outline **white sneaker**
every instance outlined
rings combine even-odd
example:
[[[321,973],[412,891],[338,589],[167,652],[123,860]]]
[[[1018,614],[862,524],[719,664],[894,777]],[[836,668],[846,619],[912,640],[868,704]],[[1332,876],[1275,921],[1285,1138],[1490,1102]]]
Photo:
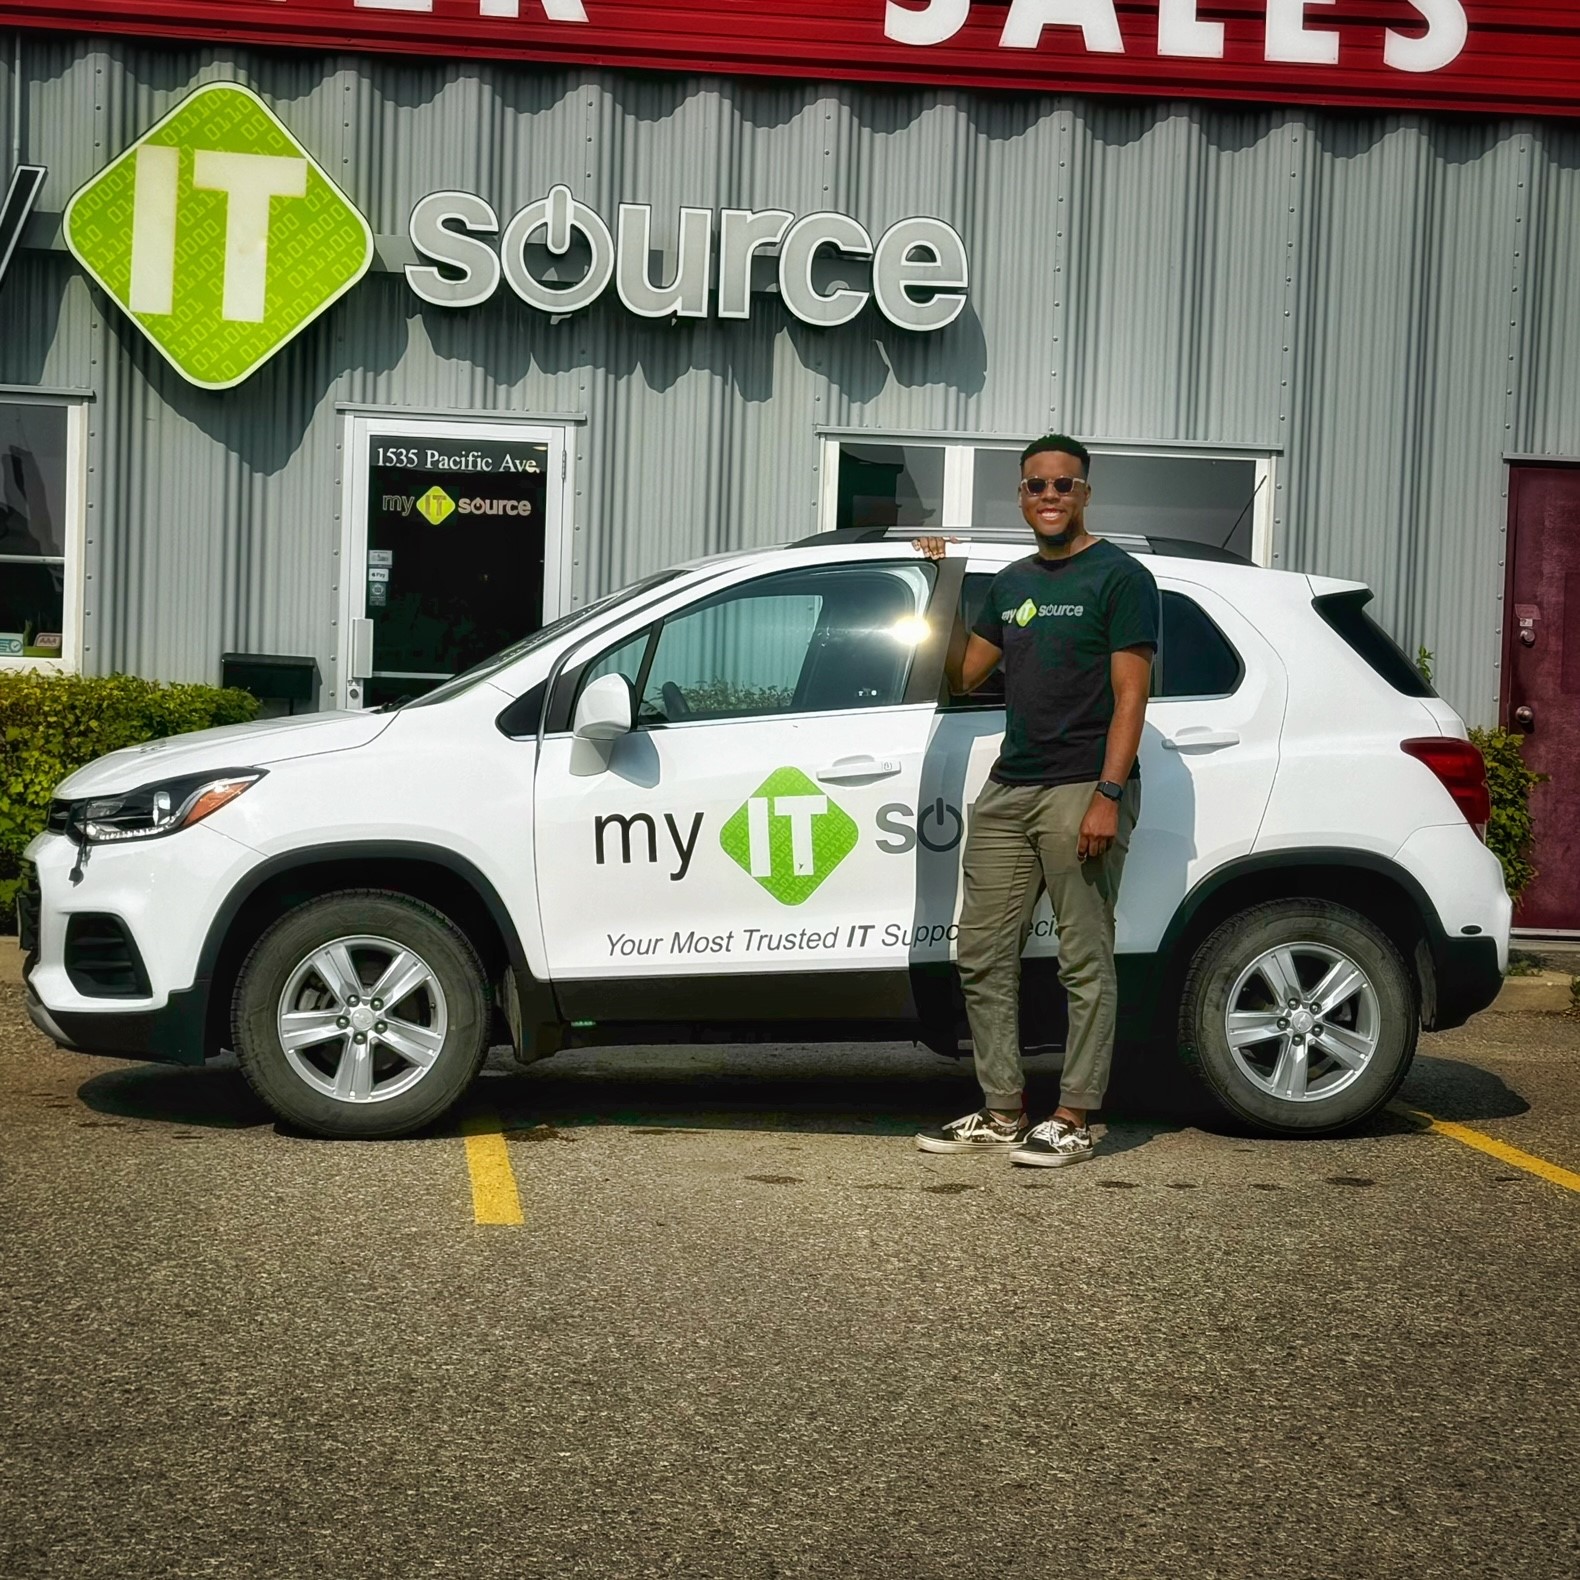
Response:
[[[916,1135],[915,1144],[919,1150],[935,1153],[996,1152],[1018,1147],[1029,1137],[1029,1125],[1024,1111],[1015,1121],[1001,1121],[984,1109]]]
[[[1094,1145],[1089,1126],[1076,1126],[1067,1121],[1055,1118],[1033,1126],[1023,1143],[1010,1152],[1011,1163],[1034,1166],[1054,1167],[1087,1161],[1093,1155]]]

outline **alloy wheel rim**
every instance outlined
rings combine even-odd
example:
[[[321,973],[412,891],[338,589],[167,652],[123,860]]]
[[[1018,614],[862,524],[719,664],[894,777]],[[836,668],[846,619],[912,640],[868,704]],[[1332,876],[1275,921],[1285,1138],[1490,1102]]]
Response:
[[[1371,1066],[1381,1039],[1381,1010],[1374,985],[1364,969],[1343,951],[1326,944],[1307,941],[1281,944],[1262,952],[1240,972],[1228,996],[1224,1027],[1231,1055],[1241,1074],[1262,1093],[1284,1102],[1313,1103],[1329,1100],[1348,1088]]]
[[[277,1006],[277,1034],[289,1068],[311,1089],[338,1102],[362,1105],[386,1101],[410,1090],[429,1073],[443,1048],[448,1024],[447,998],[434,970],[416,951],[398,941],[375,935],[347,935],[317,947],[297,964],[286,983]]]

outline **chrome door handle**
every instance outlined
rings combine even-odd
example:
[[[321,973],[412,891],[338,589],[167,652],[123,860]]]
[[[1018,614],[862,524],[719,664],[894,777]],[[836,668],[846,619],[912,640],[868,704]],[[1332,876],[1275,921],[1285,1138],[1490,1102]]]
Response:
[[[839,759],[819,770],[816,775],[819,782],[832,783],[847,783],[870,782],[900,774],[902,764],[895,759],[879,759],[869,756],[853,756]]]
[[[1187,727],[1172,737],[1164,737],[1162,743],[1165,749],[1180,752],[1216,750],[1241,744],[1239,733],[1232,731],[1216,731],[1201,727]]]

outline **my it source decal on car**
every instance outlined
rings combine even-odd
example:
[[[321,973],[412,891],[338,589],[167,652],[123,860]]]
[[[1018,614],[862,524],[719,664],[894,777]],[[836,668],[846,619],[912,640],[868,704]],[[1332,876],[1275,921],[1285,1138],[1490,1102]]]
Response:
[[[706,956],[745,959],[775,956],[905,954],[912,960],[949,959],[958,936],[951,889],[939,914],[912,913],[913,880],[904,877],[905,918],[899,919],[879,905],[865,917],[851,914],[848,902],[800,927],[788,928],[766,916],[717,930],[685,924],[642,933],[605,931],[604,939],[610,961],[677,960]],[[780,906],[796,907],[807,903],[858,847],[863,836],[857,821],[800,768],[784,767],[773,772],[721,826],[717,847]],[[712,844],[702,838],[708,819],[703,811],[605,812],[592,818],[592,853],[597,866],[657,868],[672,883],[711,881],[714,869],[697,857]],[[889,802],[877,810],[873,847],[885,857],[920,854],[924,860],[958,862],[966,818],[954,803],[937,796],[919,811],[905,802]],[[1028,933],[1034,948],[1049,943],[1055,927],[1043,904]]]
[[[373,260],[373,237],[364,218],[267,105],[251,89],[219,82],[196,90],[74,195],[67,209],[63,229],[72,254],[182,376],[200,387],[217,390],[237,386],[358,282]]]

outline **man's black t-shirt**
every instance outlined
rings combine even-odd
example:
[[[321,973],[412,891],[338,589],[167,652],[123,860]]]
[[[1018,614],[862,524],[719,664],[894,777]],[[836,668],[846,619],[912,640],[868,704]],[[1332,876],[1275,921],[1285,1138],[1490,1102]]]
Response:
[[[1006,567],[994,579],[973,630],[1004,653],[1007,716],[1003,748],[991,776],[1003,784],[1060,785],[1099,779],[1115,704],[1109,663],[1112,652],[1135,646],[1158,646],[1160,597],[1153,576],[1137,559],[1102,538],[1086,549],[1059,561],[1035,555]]]

